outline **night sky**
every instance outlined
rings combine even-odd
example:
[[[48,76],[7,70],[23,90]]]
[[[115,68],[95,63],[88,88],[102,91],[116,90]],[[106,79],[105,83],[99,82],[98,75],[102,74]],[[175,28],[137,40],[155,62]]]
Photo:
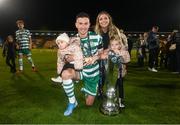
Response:
[[[14,33],[17,28],[15,23],[17,19],[24,19],[26,24],[26,28],[33,30],[75,30],[75,26],[74,26],[76,14],[82,11],[86,12],[90,15],[91,19],[91,25],[95,24],[95,20],[97,15],[100,11],[104,10],[109,12],[113,18],[113,22],[119,27],[124,29],[126,31],[148,31],[153,25],[157,25],[160,27],[160,31],[171,31],[177,28],[180,23],[180,0],[170,0],[166,1],[162,0],[125,0],[127,1],[109,0],[65,0],[62,4],[62,0],[0,0],[0,36]]]

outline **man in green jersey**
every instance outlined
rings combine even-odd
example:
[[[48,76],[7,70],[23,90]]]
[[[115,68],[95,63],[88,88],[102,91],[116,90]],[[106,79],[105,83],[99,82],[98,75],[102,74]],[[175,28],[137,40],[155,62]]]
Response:
[[[73,80],[83,80],[84,85],[82,89],[80,90],[83,91],[85,93],[85,97],[86,105],[91,106],[93,105],[97,92],[99,77],[99,65],[97,61],[99,59],[99,55],[102,51],[102,38],[101,36],[89,31],[90,24],[90,20],[89,15],[83,12],[81,12],[76,16],[76,20],[75,25],[78,31],[77,36],[78,37],[80,38],[80,44],[83,54],[84,59],[84,63],[83,70],[79,71],[72,69],[74,68],[69,68],[65,70],[62,71],[63,87],[67,96],[68,96],[69,102],[68,106],[64,113],[65,116],[69,116],[72,112],[75,107],[77,106],[77,102],[74,94],[74,90],[72,88],[74,84],[73,85]],[[69,55],[65,57],[67,61],[70,62],[73,60],[73,55]],[[69,89],[73,90],[70,92],[69,93]]]

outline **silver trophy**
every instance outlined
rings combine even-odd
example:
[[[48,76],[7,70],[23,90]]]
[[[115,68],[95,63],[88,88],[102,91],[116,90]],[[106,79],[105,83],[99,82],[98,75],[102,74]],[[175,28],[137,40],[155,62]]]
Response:
[[[116,115],[120,113],[119,105],[118,101],[117,94],[115,87],[117,79],[118,79],[118,75],[119,69],[121,66],[121,62],[123,61],[121,57],[116,55],[112,50],[109,54],[106,65],[105,64],[106,72],[105,85],[107,85],[106,90],[107,88],[106,92],[106,96],[103,101],[100,107],[100,112],[106,115],[107,115],[111,116]]]

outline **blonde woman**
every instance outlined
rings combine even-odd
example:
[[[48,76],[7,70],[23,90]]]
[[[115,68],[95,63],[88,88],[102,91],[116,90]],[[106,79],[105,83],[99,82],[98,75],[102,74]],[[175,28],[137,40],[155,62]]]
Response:
[[[101,11],[98,15],[96,19],[95,32],[100,35],[102,36],[103,46],[104,51],[105,53],[108,49],[110,42],[110,40],[115,38],[118,39],[122,46],[122,49],[127,50],[128,46],[127,45],[127,41],[126,43],[122,41],[124,37],[118,28],[113,23],[111,15],[107,12],[105,11]],[[103,88],[105,79],[104,62],[106,61],[101,60],[100,63],[100,73],[101,77],[99,83],[99,84],[98,94],[101,98],[103,94]],[[117,82],[121,81],[118,78]]]

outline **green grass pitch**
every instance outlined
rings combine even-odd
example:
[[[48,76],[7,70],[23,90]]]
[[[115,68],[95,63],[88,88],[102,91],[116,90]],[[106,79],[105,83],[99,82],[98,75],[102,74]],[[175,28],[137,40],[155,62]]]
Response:
[[[143,68],[139,68],[136,66],[135,53],[134,54],[131,62],[128,67],[128,74],[124,80],[125,96],[125,102],[126,108],[122,110],[120,114],[116,116],[105,116],[99,112],[99,107],[102,102],[96,98],[94,105],[90,107],[85,106],[85,99],[84,95],[80,90],[84,83],[75,83],[75,93],[79,104],[70,117],[63,116],[63,113],[66,107],[67,103],[67,99],[61,86],[53,86],[50,78],[56,75],[56,51],[49,50],[43,49],[36,49],[32,51],[34,61],[38,69],[38,72],[32,72],[30,64],[29,65],[27,61],[24,57],[24,72],[18,75],[14,75],[10,73],[9,68],[5,63],[5,59],[0,56],[0,124],[10,123],[23,124],[92,124],[160,124],[180,124],[180,75],[172,74],[166,70],[161,70],[157,73],[150,72],[147,70],[147,66]],[[0,50],[2,53],[2,48]],[[18,69],[18,62],[17,67]]]

